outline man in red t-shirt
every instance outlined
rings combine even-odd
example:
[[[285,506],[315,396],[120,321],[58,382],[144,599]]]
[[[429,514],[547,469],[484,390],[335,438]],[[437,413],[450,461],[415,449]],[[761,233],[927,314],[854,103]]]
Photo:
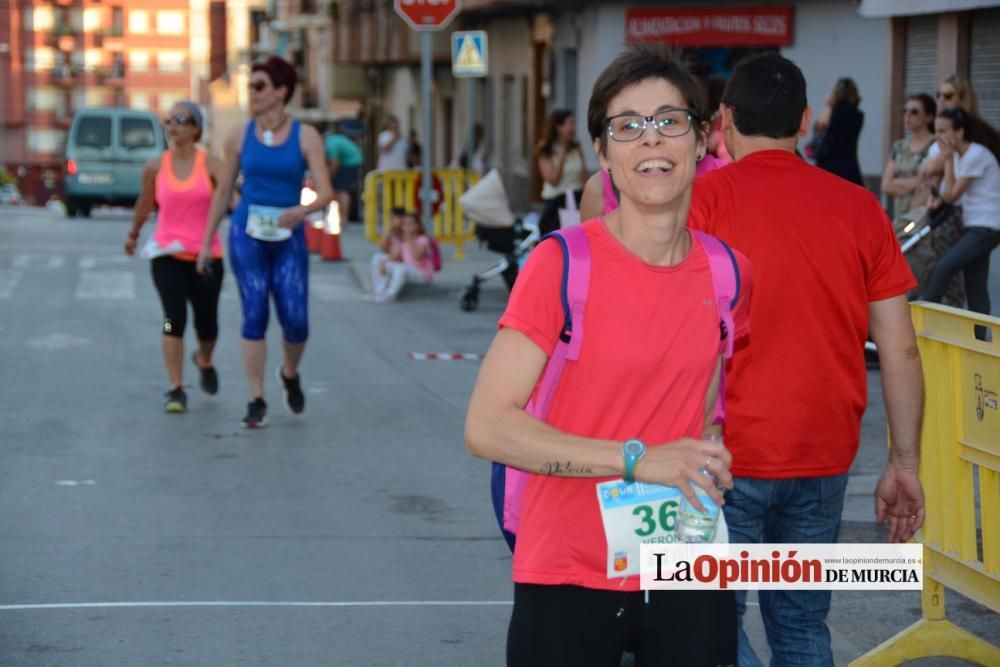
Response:
[[[923,493],[917,474],[923,395],[921,366],[905,294],[915,283],[889,222],[875,197],[866,190],[806,163],[796,153],[797,140],[809,124],[805,82],[799,67],[775,52],[747,59],[736,68],[727,86],[721,107],[722,131],[736,163],[706,175],[695,184],[690,225],[719,237],[749,257],[755,271],[755,295],[750,307],[750,338],[746,349],[734,357],[727,381],[725,443],[733,454],[734,489],[726,494],[725,513],[732,543],[823,543],[836,542],[849,470],[859,445],[861,419],[866,406],[866,369],[862,349],[869,333],[878,346],[892,445],[876,494],[877,521],[889,520],[889,542],[909,540],[923,521]],[[830,605],[830,591],[760,591],[760,604],[771,652],[779,664],[833,665],[829,632],[824,622]],[[739,665],[760,664],[741,632]],[[737,597],[741,615],[745,610],[745,593]]]

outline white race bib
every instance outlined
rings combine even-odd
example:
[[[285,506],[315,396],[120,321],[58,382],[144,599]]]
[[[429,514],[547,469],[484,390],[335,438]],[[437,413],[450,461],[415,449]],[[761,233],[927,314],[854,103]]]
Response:
[[[263,241],[273,242],[286,240],[292,236],[292,229],[280,227],[278,223],[280,215],[287,209],[276,207],[270,207],[254,205],[249,205],[246,228],[246,233],[253,238]]]
[[[620,479],[597,484],[596,490],[608,547],[607,560],[607,577],[612,578],[640,575],[640,547],[641,543],[654,544],[667,544],[679,541],[677,534],[678,523],[684,497],[677,488],[639,482],[629,484]],[[713,543],[728,543],[728,532],[724,515],[720,513]]]

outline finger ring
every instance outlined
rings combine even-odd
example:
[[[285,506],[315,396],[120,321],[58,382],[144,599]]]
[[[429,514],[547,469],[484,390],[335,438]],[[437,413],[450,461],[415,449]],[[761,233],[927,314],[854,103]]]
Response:
[[[703,467],[699,469],[699,471],[702,475],[710,477],[712,476],[711,472],[705,467]]]
[[[917,517],[917,515],[915,514],[910,516],[911,519],[916,519]]]

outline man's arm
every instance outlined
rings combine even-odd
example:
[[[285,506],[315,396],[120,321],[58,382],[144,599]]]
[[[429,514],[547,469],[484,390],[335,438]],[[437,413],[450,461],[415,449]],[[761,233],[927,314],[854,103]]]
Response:
[[[920,452],[920,437],[924,397],[922,369],[914,331],[905,294],[870,303],[870,334],[878,348],[883,393],[888,416],[891,442],[888,460],[876,490],[876,519],[879,524],[888,521],[888,542],[902,542],[909,540],[922,524],[924,519],[924,495],[918,475]]]

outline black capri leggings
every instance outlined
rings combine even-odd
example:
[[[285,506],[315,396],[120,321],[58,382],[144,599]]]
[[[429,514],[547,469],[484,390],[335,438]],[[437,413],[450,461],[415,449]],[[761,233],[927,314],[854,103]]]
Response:
[[[194,326],[199,340],[214,341],[218,336],[218,305],[224,271],[222,259],[216,259],[211,262],[208,273],[200,275],[196,270],[196,263],[167,256],[154,258],[150,264],[154,284],[159,294],[164,313],[162,331],[164,335],[183,338],[187,316],[187,301],[191,303],[194,315]]]

